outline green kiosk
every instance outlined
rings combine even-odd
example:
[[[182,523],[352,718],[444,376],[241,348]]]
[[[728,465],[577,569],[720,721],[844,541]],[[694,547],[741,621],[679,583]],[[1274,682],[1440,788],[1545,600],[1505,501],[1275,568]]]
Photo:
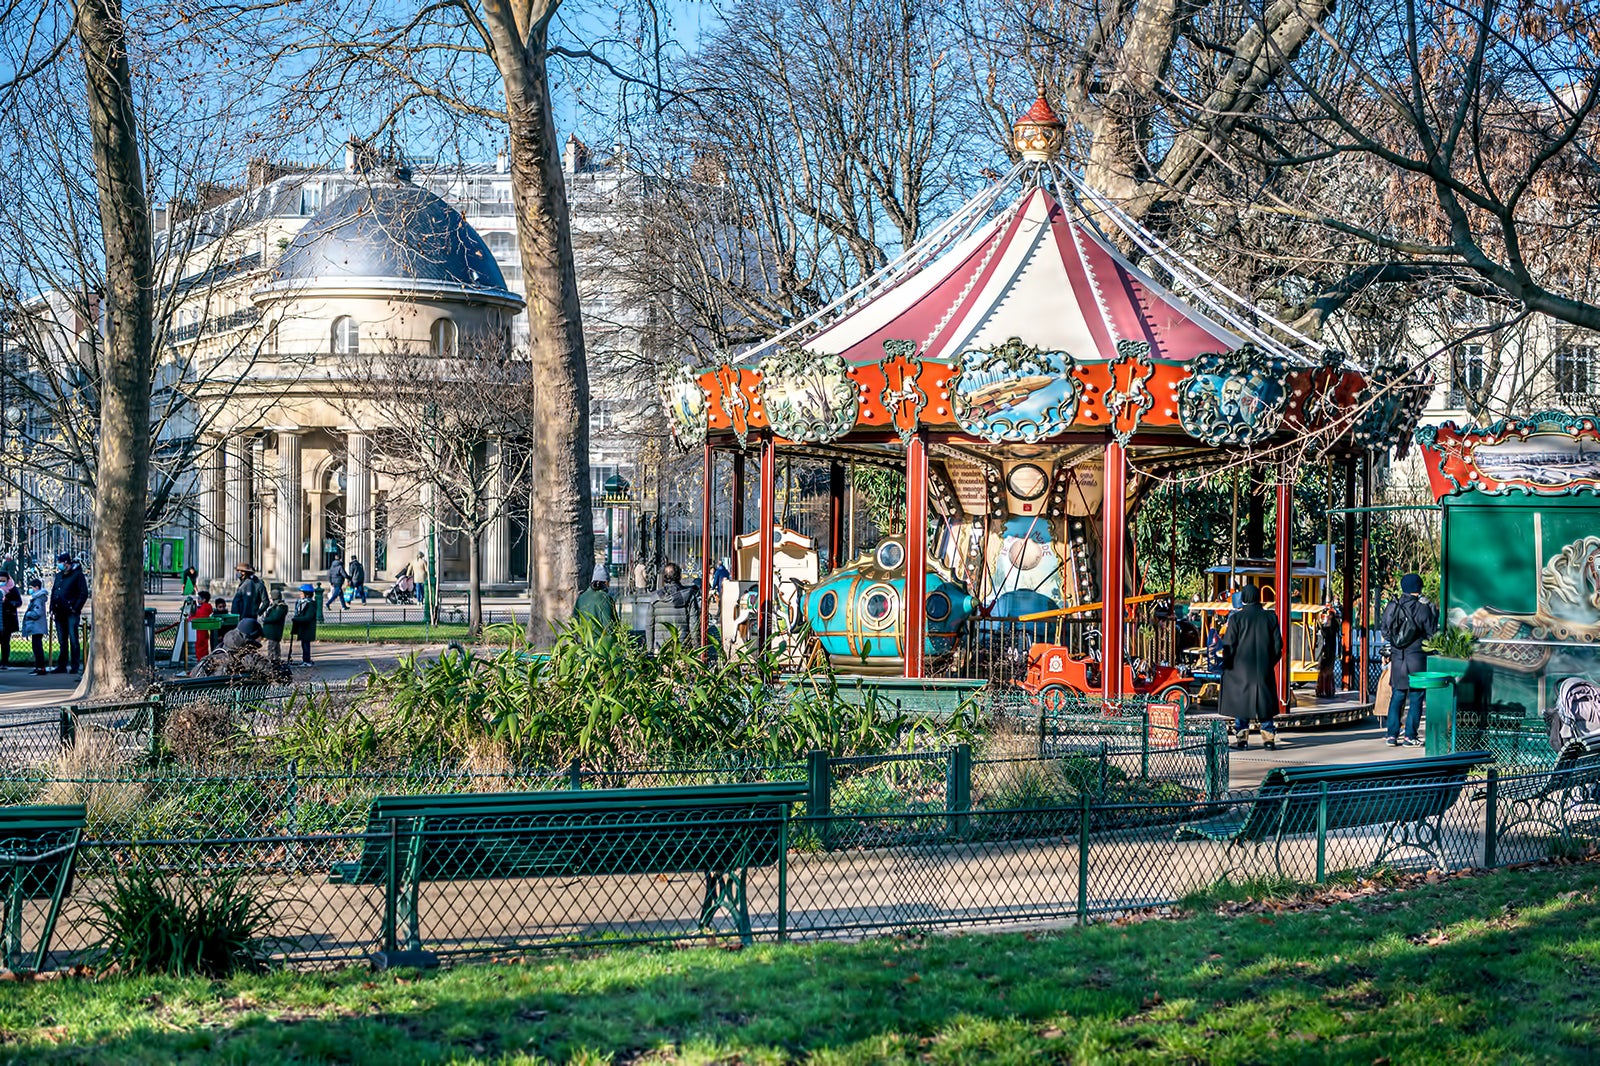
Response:
[[[1457,674],[1458,681],[1428,694],[1442,707],[1455,704],[1446,722],[1430,708],[1429,730],[1446,725],[1452,750],[1489,749],[1503,765],[1538,767],[1553,763],[1560,748],[1573,739],[1600,733],[1600,431],[1595,418],[1547,410],[1522,419],[1506,419],[1485,427],[1423,426],[1416,431],[1432,489],[1442,508],[1440,601],[1442,619],[1475,637],[1467,662],[1430,659],[1430,671]]]

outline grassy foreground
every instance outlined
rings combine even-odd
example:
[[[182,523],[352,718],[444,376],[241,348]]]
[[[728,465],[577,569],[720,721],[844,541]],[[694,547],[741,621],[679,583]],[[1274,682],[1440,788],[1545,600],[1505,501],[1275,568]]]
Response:
[[[914,938],[754,949],[624,950],[579,960],[535,957],[522,964],[467,967],[439,974],[282,974],[220,983],[158,979],[0,983],[0,1058],[31,1063],[268,1063],[689,1062],[1361,1062],[1419,1062],[1594,1061],[1600,1054],[1600,864],[1583,864],[1452,878],[1416,890],[1348,898],[1349,891],[1324,894],[1304,909],[1209,907],[1192,917],[1033,935]]]

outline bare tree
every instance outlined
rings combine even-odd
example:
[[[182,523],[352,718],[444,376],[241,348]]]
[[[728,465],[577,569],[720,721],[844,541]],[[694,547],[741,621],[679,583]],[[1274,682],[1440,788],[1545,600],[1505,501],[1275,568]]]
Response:
[[[391,494],[391,518],[408,518],[465,541],[468,554],[469,628],[475,636],[483,625],[481,542],[492,525],[507,520],[518,497],[511,487],[524,482],[536,468],[532,442],[539,410],[532,396],[532,369],[525,358],[511,349],[503,332],[462,334],[455,354],[393,349],[347,362],[351,385],[342,401],[352,421],[382,427],[373,436],[375,465],[391,476],[398,490]]]

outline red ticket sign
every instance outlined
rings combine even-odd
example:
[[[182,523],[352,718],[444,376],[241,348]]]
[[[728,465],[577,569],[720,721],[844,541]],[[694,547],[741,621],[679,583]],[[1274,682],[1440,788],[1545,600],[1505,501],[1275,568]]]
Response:
[[[1146,705],[1146,722],[1147,744],[1150,749],[1165,750],[1176,749],[1179,745],[1181,725],[1181,709],[1178,703],[1153,703]]]

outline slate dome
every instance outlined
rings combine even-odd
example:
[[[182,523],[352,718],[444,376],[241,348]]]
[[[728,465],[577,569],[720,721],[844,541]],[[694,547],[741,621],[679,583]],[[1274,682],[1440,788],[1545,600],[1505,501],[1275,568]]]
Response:
[[[480,235],[454,208],[430,191],[404,181],[370,183],[340,195],[313,216],[287,246],[270,273],[269,290],[313,288],[356,284],[399,288],[417,292],[482,296],[500,302],[523,302],[507,289],[502,272]]]

